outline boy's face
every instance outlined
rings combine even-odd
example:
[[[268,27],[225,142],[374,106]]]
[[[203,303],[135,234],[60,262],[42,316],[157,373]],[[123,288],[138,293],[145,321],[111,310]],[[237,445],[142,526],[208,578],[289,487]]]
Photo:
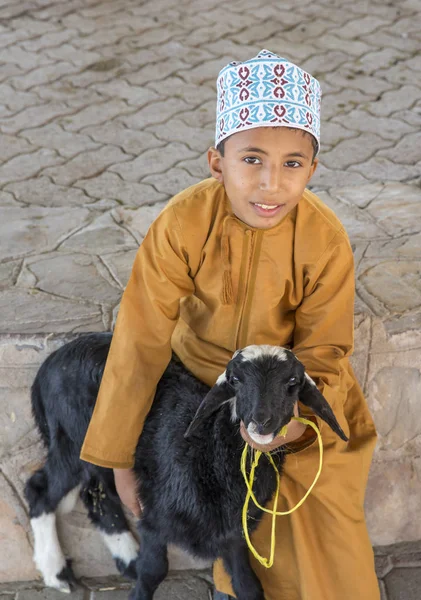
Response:
[[[278,224],[298,203],[317,166],[317,158],[312,164],[313,152],[313,145],[309,134],[297,129],[292,130],[287,127],[260,127],[235,133],[225,141],[224,157],[214,148],[209,148],[208,157],[211,174],[224,185],[235,215],[249,226],[262,229],[267,229]]]

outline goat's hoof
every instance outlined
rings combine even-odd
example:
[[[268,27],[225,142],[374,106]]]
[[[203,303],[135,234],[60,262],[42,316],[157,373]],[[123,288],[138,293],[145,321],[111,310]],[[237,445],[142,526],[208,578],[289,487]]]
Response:
[[[131,580],[137,580],[136,560],[131,560],[129,564],[125,563],[122,559],[115,559],[116,566],[121,575]]]
[[[77,585],[77,581],[72,569],[71,564],[71,559],[66,559],[66,565],[57,576],[57,581],[58,585],[54,586],[58,591],[65,593],[70,593]]]

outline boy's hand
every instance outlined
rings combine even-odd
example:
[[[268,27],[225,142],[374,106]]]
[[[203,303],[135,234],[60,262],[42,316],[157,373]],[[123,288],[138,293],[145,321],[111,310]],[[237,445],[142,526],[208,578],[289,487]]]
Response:
[[[141,516],[142,508],[137,492],[138,482],[135,474],[132,469],[113,469],[116,489],[122,503],[138,518]]]
[[[270,444],[257,444],[249,435],[242,421],[241,420],[240,431],[241,435],[246,442],[253,448],[262,452],[268,452],[299,439],[303,434],[306,429],[306,425],[302,423],[292,420],[288,425],[287,435],[285,437],[277,436]],[[294,416],[299,417],[298,405],[297,402],[294,407]]]

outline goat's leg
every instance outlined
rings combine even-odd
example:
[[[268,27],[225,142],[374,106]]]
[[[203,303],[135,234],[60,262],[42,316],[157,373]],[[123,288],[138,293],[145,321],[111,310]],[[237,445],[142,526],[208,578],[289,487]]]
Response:
[[[221,557],[225,567],[232,580],[232,586],[237,598],[244,600],[264,600],[264,593],[260,581],[252,569],[249,558],[248,548],[244,541],[235,539],[225,544],[221,553]]]
[[[121,574],[131,579],[137,579],[136,567],[139,545],[131,532],[119,498],[109,485],[93,476],[81,493],[81,497],[88,510],[89,518],[101,534],[106,545],[110,551]],[[107,482],[113,486],[113,481]]]
[[[69,593],[75,581],[69,561],[65,558],[58,538],[56,526],[56,514],[70,512],[75,504],[79,488],[78,476],[70,471],[59,468],[59,464],[53,459],[48,458],[45,466],[32,475],[25,486],[25,494],[29,507],[30,520],[34,538],[34,561],[43,578],[46,585],[64,592]]]
[[[152,600],[154,593],[159,585],[165,578],[168,572],[168,568],[167,545],[160,540],[159,533],[148,526],[140,522],[138,529],[139,531],[141,548],[138,557],[136,566],[137,574],[137,582],[129,597],[130,600]]]

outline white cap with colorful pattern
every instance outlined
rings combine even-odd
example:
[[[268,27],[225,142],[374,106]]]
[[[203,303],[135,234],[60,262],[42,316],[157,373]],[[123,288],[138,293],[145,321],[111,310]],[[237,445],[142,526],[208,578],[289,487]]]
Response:
[[[267,50],[262,50],[255,58],[242,62],[231,62],[220,71],[217,81],[217,109],[215,146],[232,134],[247,129],[268,126],[284,126],[309,131],[315,138],[320,149],[320,118],[321,90],[319,82],[313,77],[291,62]]]

